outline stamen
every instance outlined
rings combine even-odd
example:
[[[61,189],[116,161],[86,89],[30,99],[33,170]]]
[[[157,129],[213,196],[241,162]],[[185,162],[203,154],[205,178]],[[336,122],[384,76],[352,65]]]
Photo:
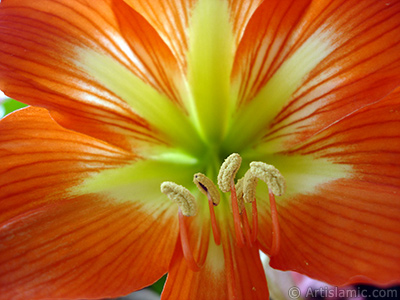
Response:
[[[272,226],[272,244],[270,250],[270,257],[274,256],[278,253],[280,246],[280,231],[278,215],[275,198],[275,194],[279,196],[283,194],[285,190],[286,185],[284,177],[281,174],[274,166],[266,164],[262,162],[251,162],[250,165],[250,170],[253,175],[266,183],[268,187],[269,191],[269,196],[271,216]]]
[[[183,216],[192,216],[196,215],[197,211],[197,207],[195,197],[191,193],[191,192],[184,187],[173,182],[167,182],[169,181],[161,183],[161,192],[168,196],[169,199],[178,204],[178,205],[182,212]]]
[[[182,247],[183,255],[187,263],[189,268],[196,272],[200,271],[201,267],[195,260],[191,251],[185,218],[184,216],[194,216],[197,212],[197,208],[194,196],[185,188],[173,182],[163,182],[161,185],[161,192],[167,195],[169,199],[177,203],[179,207],[178,215],[179,219],[180,238]]]
[[[250,162],[250,170],[254,176],[265,182],[268,186],[269,190],[275,195],[280,196],[285,192],[286,185],[284,177],[281,174],[278,169],[271,165],[261,162]]]
[[[235,187],[235,177],[240,167],[242,159],[239,154],[234,153],[225,159],[220,169],[218,176],[218,185],[222,192],[231,192],[231,204],[237,247],[243,247],[246,243],[250,248],[257,241],[258,229],[258,216],[256,194],[258,179],[263,181],[268,185],[272,228],[272,238],[270,250],[270,257],[274,256],[278,253],[280,246],[280,231],[278,213],[275,199],[275,195],[281,196],[285,191],[286,186],[285,179],[275,167],[261,162],[254,162],[250,163],[250,170],[248,170],[243,178],[239,180]],[[196,261],[190,248],[189,238],[184,216],[195,216],[197,212],[196,198],[184,187],[172,182],[163,182],[160,190],[179,206],[179,215],[180,237],[182,247],[183,255],[188,264],[189,268],[195,271],[199,271],[201,267]],[[194,177],[193,181],[201,192],[207,196],[209,206],[211,223],[215,244],[220,246],[221,240],[220,231],[214,209],[220,202],[220,193],[215,185],[208,177],[201,173],[196,173]],[[245,203],[252,203],[252,227],[250,227]],[[201,266],[205,261],[201,260]]]
[[[220,196],[218,191],[216,187],[212,181],[202,173],[196,173],[194,177],[193,181],[201,192],[206,195],[208,199],[212,228],[214,240],[216,245],[220,245],[221,241],[220,237],[220,233],[214,210],[214,206],[218,205],[220,201]]]
[[[234,179],[240,167],[242,159],[239,154],[233,153],[225,159],[219,171],[218,176],[218,186],[222,192],[231,192],[231,201],[235,232],[237,243],[239,247],[244,247],[244,239],[242,230],[241,225],[241,220],[239,210],[238,203],[235,186]]]
[[[231,182],[235,177],[240,167],[242,159],[241,158],[239,154],[235,153],[233,153],[225,159],[225,160],[221,166],[218,176],[218,185],[222,192],[229,192],[231,189]]]
[[[233,179],[231,181],[231,199],[232,211],[234,220],[234,224],[236,239],[237,243],[239,247],[243,247],[244,245],[244,240],[243,233],[241,227],[241,221],[239,211],[238,203],[236,193],[235,185]]]

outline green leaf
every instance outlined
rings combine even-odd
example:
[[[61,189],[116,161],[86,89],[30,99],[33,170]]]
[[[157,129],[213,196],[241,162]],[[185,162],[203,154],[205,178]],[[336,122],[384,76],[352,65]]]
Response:
[[[2,117],[16,110],[24,107],[28,105],[25,104],[9,98],[6,98],[2,104],[1,102],[0,113],[0,117]]]
[[[149,288],[154,291],[158,293],[159,294],[161,294],[162,291],[166,280],[167,275],[164,275],[163,277],[156,282],[151,286]]]

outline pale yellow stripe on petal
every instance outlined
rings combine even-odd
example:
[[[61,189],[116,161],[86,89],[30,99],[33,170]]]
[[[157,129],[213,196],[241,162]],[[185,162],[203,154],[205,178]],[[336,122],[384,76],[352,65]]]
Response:
[[[135,202],[141,203],[141,208],[168,205],[172,203],[160,190],[161,183],[165,181],[172,181],[196,191],[196,188],[192,182],[192,176],[196,169],[194,166],[145,160],[134,162],[129,166],[103,171],[89,178],[80,185],[73,188],[70,192],[74,195],[97,194],[106,196],[111,201],[116,203]]]
[[[246,106],[239,110],[230,130],[227,140],[234,148],[248,145],[250,143],[254,142],[264,134],[267,126],[274,118],[289,102],[293,94],[301,85],[305,77],[334,49],[326,38],[317,33],[305,42],[290,58],[286,60],[278,70],[252,101]]]
[[[172,101],[135,75],[126,68],[111,57],[89,50],[82,49],[80,52],[81,56],[81,67],[98,81],[130,105],[134,113],[146,120],[155,131],[159,133],[160,138],[175,146],[181,147],[190,152],[195,153],[201,151],[200,147],[201,142],[188,117],[182,109],[175,105]]]
[[[348,178],[352,176],[352,167],[344,164],[337,164],[333,163],[327,159],[319,158],[314,158],[310,155],[280,156],[274,154],[274,160],[275,166],[279,165],[283,166],[279,170],[281,171],[286,180],[287,187],[286,196],[291,196],[297,194],[309,194],[314,193],[319,186],[343,178]]]
[[[195,119],[205,140],[212,143],[221,139],[225,132],[228,123],[230,99],[230,79],[233,63],[234,40],[227,1],[203,0],[199,0],[193,11],[189,31],[188,73],[189,87],[191,91],[190,107],[191,113]]]
[[[284,197],[280,197],[276,199],[283,199],[299,194],[309,194],[314,193],[319,186],[340,179],[354,177],[354,171],[351,165],[345,164],[341,164],[335,163],[325,158],[318,158],[311,155],[293,155],[265,154],[261,151],[256,150],[244,155],[246,162],[255,157],[262,161],[272,165],[278,169],[285,179],[286,183],[286,189]],[[265,186],[266,191],[266,185],[262,184],[258,184],[258,186]]]

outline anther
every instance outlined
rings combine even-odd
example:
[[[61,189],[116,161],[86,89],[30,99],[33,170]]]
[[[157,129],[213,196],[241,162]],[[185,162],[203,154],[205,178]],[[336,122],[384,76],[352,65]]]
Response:
[[[219,204],[220,200],[220,194],[217,188],[213,182],[208,177],[201,173],[196,173],[194,176],[193,181],[201,192],[207,196],[209,195],[212,199],[212,203],[216,206]]]
[[[271,165],[261,162],[250,162],[250,170],[253,175],[263,181],[267,184],[269,189],[274,195],[279,196],[283,195],[285,191],[286,185],[284,177],[281,174],[278,169]]]
[[[206,195],[208,199],[211,222],[214,239],[216,245],[220,245],[221,241],[220,237],[220,233],[214,210],[214,206],[218,205],[220,201],[220,195],[216,187],[212,181],[208,177],[201,173],[198,173],[194,175],[193,181],[201,192]]]
[[[225,160],[221,166],[218,176],[218,185],[222,192],[229,192],[231,189],[231,182],[235,177],[240,167],[242,159],[241,158],[239,154],[235,153],[233,153],[225,159]]]
[[[168,196],[169,199],[177,203],[184,216],[192,216],[196,215],[197,211],[196,199],[191,193],[191,192],[184,187],[173,182],[167,182],[169,181],[161,183],[161,192]]]

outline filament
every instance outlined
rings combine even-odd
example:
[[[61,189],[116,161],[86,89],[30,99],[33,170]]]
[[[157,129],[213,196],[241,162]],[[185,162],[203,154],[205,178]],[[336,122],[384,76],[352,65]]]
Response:
[[[270,208],[271,212],[272,228],[272,242],[270,252],[270,257],[274,256],[278,253],[280,246],[280,229],[279,225],[278,214],[275,199],[275,195],[270,190],[269,194]]]
[[[238,204],[236,194],[235,184],[232,178],[230,187],[231,189],[231,200],[233,215],[234,220],[234,224],[236,239],[237,243],[239,247],[243,247],[244,245],[244,240],[243,233],[241,227],[241,222],[240,217]]]
[[[187,263],[189,268],[195,272],[199,272],[201,268],[195,260],[192,251],[191,251],[188,237],[187,228],[185,222],[185,218],[180,209],[178,214],[179,216],[180,237],[183,253],[183,255]]]

